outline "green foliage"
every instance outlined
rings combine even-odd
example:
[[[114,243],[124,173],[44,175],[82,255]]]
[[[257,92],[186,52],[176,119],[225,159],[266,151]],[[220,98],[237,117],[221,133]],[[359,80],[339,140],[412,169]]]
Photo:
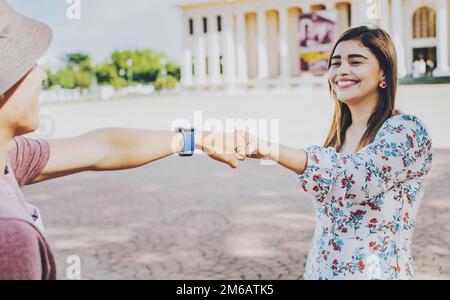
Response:
[[[79,72],[74,72],[75,84],[76,87],[82,89],[86,89],[90,87],[92,83],[92,75],[90,72],[84,71],[77,71]]]
[[[169,75],[168,76],[162,77],[158,77],[154,84],[155,89],[159,91],[159,90],[170,89],[174,89],[176,86],[178,82],[177,78],[173,76]]]
[[[110,64],[104,64],[100,65],[97,65],[95,69],[95,74],[97,81],[98,85],[107,85],[111,84],[111,82],[115,81],[119,76],[117,70],[114,65]]]
[[[176,78],[179,81],[181,78],[181,73],[179,65],[176,64],[172,62],[168,62],[166,65],[167,74],[172,76]]]
[[[62,88],[68,89],[72,89],[76,87],[74,73],[71,69],[67,68],[61,68],[56,71],[56,73],[49,73],[48,75],[48,79],[50,88],[54,86],[59,86]]]
[[[117,70],[124,70],[125,72],[124,78],[128,81],[138,83],[146,84],[151,83],[155,81],[162,66],[160,62],[161,57],[150,50],[127,50],[125,51],[116,51],[112,54],[111,59]]]
[[[112,53],[109,63],[103,64],[93,65],[89,55],[82,53],[67,53],[64,58],[65,66],[60,68],[53,73],[48,71],[48,81],[50,90],[58,86],[69,89],[76,88],[84,89],[89,87],[93,84],[94,80],[100,85],[112,85],[117,89],[131,85],[140,84],[153,84],[158,85],[161,89],[175,87],[180,78],[180,67],[174,62],[166,62],[165,55],[148,50],[134,50],[116,51]]]

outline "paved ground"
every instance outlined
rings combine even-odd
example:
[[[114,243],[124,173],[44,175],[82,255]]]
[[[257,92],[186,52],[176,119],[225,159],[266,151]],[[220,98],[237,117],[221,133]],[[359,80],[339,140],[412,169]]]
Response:
[[[294,174],[276,166],[261,166],[257,161],[249,161],[236,171],[222,166],[200,154],[192,159],[171,158],[134,170],[101,173],[89,172],[26,187],[24,191],[28,199],[40,207],[57,260],[60,279],[66,278],[66,257],[74,254],[82,257],[82,279],[241,279],[301,279],[315,221],[312,206],[306,195],[299,188]],[[253,95],[229,97],[158,97],[115,102],[54,105],[48,107],[56,122],[55,137],[68,136],[102,126],[119,126],[168,129],[175,118],[193,118],[193,110],[202,109],[205,119],[215,117],[223,120],[228,117],[278,118],[280,122],[281,141],[296,146],[307,146],[313,143],[320,143],[327,128],[332,106],[325,92],[306,91],[298,94]],[[433,168],[428,181],[426,195],[419,213],[413,250],[418,278],[450,279],[450,134],[446,133],[450,126],[450,102],[448,98],[450,86],[401,88],[399,105],[403,110],[417,114],[424,119],[431,131],[436,149]]]

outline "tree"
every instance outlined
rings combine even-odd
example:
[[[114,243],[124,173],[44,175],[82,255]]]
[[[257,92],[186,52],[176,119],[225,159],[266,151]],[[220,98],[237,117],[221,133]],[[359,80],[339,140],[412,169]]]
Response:
[[[155,81],[162,67],[160,60],[160,55],[156,54],[151,50],[127,50],[125,51],[115,51],[111,57],[113,63],[120,75],[120,70],[123,70],[123,75],[122,77],[131,82],[147,84]]]
[[[174,77],[170,75],[163,77],[157,77],[159,78],[155,81],[154,86],[156,90],[173,89],[175,88],[178,82],[177,78]]]
[[[95,69],[95,74],[97,81],[98,85],[109,85],[114,81],[118,79],[118,73],[116,67],[112,64],[100,64],[102,65],[97,65]]]
[[[112,53],[110,62],[105,64],[99,64],[94,66],[89,55],[82,53],[69,53],[64,56],[65,67],[59,69],[53,74],[48,70],[49,84],[49,88],[56,86],[67,88],[89,88],[95,78],[98,84],[103,85],[113,85],[116,89],[135,84],[156,84],[162,88],[167,88],[174,87],[180,78],[180,67],[173,62],[167,61],[164,54],[157,53],[149,49],[144,50],[134,50],[116,51]]]
[[[68,67],[73,69],[77,71],[93,72],[92,61],[88,54],[80,53],[68,53],[65,56],[64,62],[65,61]]]
[[[178,82],[181,78],[181,75],[180,66],[173,62],[168,62],[166,65],[167,74],[170,75],[175,78],[176,78]]]
[[[48,76],[49,86],[50,88],[59,86],[59,87],[68,89],[72,89],[76,86],[74,73],[71,69],[67,68],[60,68],[54,73],[49,72]]]

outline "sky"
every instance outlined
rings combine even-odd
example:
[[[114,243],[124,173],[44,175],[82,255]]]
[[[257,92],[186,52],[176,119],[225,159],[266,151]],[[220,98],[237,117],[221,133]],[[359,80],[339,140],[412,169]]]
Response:
[[[149,48],[159,52],[166,53],[168,59],[180,63],[182,59],[181,10],[175,5],[181,2],[177,0],[79,0],[81,4],[81,18],[77,20],[70,20],[67,16],[67,11],[73,0],[7,0],[18,12],[27,16],[44,22],[51,26],[54,32],[53,42],[49,50],[40,62],[49,66],[57,63],[64,53],[73,52],[83,52],[89,54],[95,62],[100,63],[105,62],[113,51],[131,48]]]

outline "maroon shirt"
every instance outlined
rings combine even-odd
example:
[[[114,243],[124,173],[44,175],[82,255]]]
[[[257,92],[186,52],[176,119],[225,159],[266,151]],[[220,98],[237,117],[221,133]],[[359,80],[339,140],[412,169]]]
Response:
[[[40,139],[34,139],[22,137],[15,137],[15,143],[5,170],[5,179],[0,181],[0,279],[56,279],[56,269],[53,255],[44,235],[36,226],[32,217],[33,212],[25,200],[20,188],[30,183],[42,172],[48,161],[50,153],[50,147],[47,141]]]

